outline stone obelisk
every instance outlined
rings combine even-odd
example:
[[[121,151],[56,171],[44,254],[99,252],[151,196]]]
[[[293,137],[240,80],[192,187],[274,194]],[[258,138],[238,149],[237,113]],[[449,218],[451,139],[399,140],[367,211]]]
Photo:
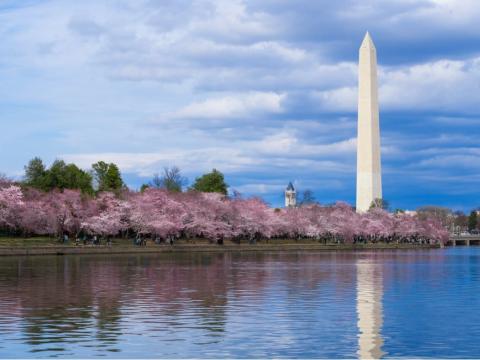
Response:
[[[379,118],[377,76],[377,71],[376,50],[372,40],[368,32],[367,32],[361,45],[359,53],[358,120],[357,157],[356,212],[364,212],[368,210],[375,199],[382,199],[381,161],[380,156],[380,141]]]

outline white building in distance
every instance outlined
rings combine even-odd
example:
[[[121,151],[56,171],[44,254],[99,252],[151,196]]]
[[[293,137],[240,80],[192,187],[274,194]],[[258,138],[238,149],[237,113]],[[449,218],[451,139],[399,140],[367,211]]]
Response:
[[[285,191],[285,207],[295,207],[296,205],[296,191],[291,181],[289,183]]]
[[[378,99],[377,70],[376,49],[368,32],[367,32],[359,50],[359,75],[358,98],[358,125],[357,148],[357,168],[356,191],[356,208],[357,212],[367,212],[375,199],[382,199],[382,189],[380,143],[379,114]]]

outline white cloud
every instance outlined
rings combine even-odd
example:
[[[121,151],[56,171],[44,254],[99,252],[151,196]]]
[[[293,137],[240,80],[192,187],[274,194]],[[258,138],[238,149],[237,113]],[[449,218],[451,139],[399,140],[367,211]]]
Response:
[[[354,154],[356,150],[356,138],[352,138],[334,143],[326,144],[317,144],[305,143],[304,139],[297,138],[293,131],[283,130],[279,132],[268,136],[256,142],[252,142],[248,143],[250,147],[263,154],[276,155],[288,155],[294,157],[317,156],[322,156],[337,157],[346,154]]]
[[[275,31],[271,24],[271,15],[264,12],[249,12],[246,7],[244,1],[234,0],[229,1],[206,1],[212,6],[212,10],[205,18],[196,18],[189,26],[192,32],[196,32],[224,40],[239,41],[244,41],[245,38],[260,36],[260,37],[272,35]]]
[[[231,187],[242,194],[244,193],[251,194],[257,194],[262,195],[270,193],[275,193],[282,194],[286,184],[277,184],[257,183],[249,183],[238,186]]]
[[[263,113],[279,113],[283,111],[282,106],[282,102],[285,98],[285,94],[254,92],[244,94],[234,94],[215,98],[211,98],[200,102],[195,102],[180,109],[172,115],[175,118],[232,118],[249,117]]]
[[[342,87],[337,89],[322,91],[314,91],[313,97],[317,99],[322,109],[329,111],[342,111],[351,112],[355,111],[357,104],[357,87]]]
[[[384,69],[380,74],[382,82],[379,92],[382,105],[387,109],[418,110],[461,110],[468,111],[476,106],[480,100],[480,89],[479,85],[480,77],[480,58],[473,58],[468,60],[442,60],[396,69]]]
[[[239,139],[233,142],[223,142],[218,139],[212,147],[210,142],[199,144],[193,148],[168,150],[145,153],[127,153],[123,152],[113,153],[65,154],[61,157],[69,162],[73,162],[84,168],[90,168],[91,164],[100,160],[116,163],[124,173],[134,173],[140,176],[150,176],[164,167],[174,165],[178,166],[190,175],[197,175],[216,167],[229,174],[241,172],[271,171],[275,169],[287,173],[295,169],[307,168],[313,170],[327,170],[331,172],[350,172],[354,170],[353,156],[356,143],[356,139],[350,139],[330,144],[302,144],[299,138],[290,137],[287,133],[279,132],[257,140],[247,140]]]
[[[456,0],[430,0],[434,6],[419,9],[416,16],[429,22],[433,22],[441,26],[456,27],[465,27],[466,25],[476,25],[480,14],[480,10],[477,0],[463,0],[460,2]],[[471,30],[475,30],[475,26],[471,29]]]
[[[387,2],[345,0],[336,2],[248,0],[150,0],[86,1],[50,0],[0,10],[0,98],[3,146],[17,151],[2,160],[2,167],[16,172],[29,158],[38,155],[50,160],[62,156],[85,167],[99,160],[116,161],[124,172],[148,176],[166,166],[178,165],[192,177],[216,167],[229,174],[237,174],[244,191],[269,194],[277,191],[274,187],[289,179],[312,183],[321,190],[353,188],[357,94],[357,50],[367,23],[378,47],[381,112],[386,175],[402,167],[424,174],[446,173],[460,163],[464,169],[478,157],[476,124],[480,97],[480,58],[477,53],[480,30],[476,23],[480,10],[476,0],[391,1]],[[416,118],[403,127],[403,116],[396,125],[390,116],[409,113]]]
[[[448,59],[406,66],[388,67],[379,67],[379,92],[380,110],[404,110],[409,111],[430,110],[437,111],[441,110],[462,111],[466,113],[475,112],[480,101],[480,56],[465,60],[452,60]],[[355,84],[322,91],[314,91],[313,96],[319,103],[322,109],[326,111],[337,111],[356,112],[358,90]]]
[[[190,150],[181,150],[146,153],[101,153],[79,154],[66,154],[61,157],[66,160],[75,163],[84,168],[90,168],[90,165],[100,160],[116,163],[123,172],[128,173],[134,173],[140,176],[148,177],[161,170],[166,166],[178,166],[188,174],[200,174],[213,168],[219,168],[226,172],[234,172],[242,169],[246,169],[258,163],[255,159],[244,154],[233,148],[226,147],[221,149],[217,148],[206,148]]]
[[[480,169],[480,154],[475,156],[473,155],[457,155],[437,156],[430,158],[425,159],[421,161],[416,165],[419,167],[430,167],[444,168],[451,169],[460,167],[462,168],[466,168],[469,170],[476,169]]]

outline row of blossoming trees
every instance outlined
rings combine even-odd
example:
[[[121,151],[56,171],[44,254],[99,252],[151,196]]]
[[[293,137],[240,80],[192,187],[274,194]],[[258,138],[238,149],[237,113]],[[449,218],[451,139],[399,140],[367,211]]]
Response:
[[[219,194],[194,192],[170,193],[164,190],[148,189],[143,192],[132,192],[126,191],[119,196],[108,192],[101,193],[96,197],[83,196],[79,191],[71,190],[43,192],[30,188],[21,188],[13,184],[2,184],[0,188],[0,228],[3,234],[23,236],[45,235],[52,236],[87,234],[108,237],[123,237],[140,235],[160,239],[187,238],[204,238],[216,242],[224,239],[241,240],[250,240],[286,238],[291,239],[312,239],[328,242],[418,242],[441,243],[448,239],[448,232],[434,219],[421,220],[410,215],[392,214],[380,209],[374,209],[364,214],[358,214],[346,203],[338,203],[333,206],[313,205],[288,209],[273,209],[257,198],[244,199],[240,198],[229,199]]]

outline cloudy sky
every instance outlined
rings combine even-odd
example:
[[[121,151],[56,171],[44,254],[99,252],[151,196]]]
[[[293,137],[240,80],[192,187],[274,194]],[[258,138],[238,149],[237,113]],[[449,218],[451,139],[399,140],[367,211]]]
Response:
[[[87,168],[98,159],[118,163],[128,184],[134,189],[167,166],[178,165],[190,180],[215,167],[225,173],[228,185],[246,195],[260,195],[273,205],[281,205],[283,189],[291,179],[299,190],[311,189],[322,204],[340,200],[355,202],[357,51],[366,30],[370,30],[378,50],[384,196],[393,207],[412,209],[429,203],[466,210],[479,205],[480,163],[479,131],[480,117],[480,7],[477,0],[314,1],[310,0],[122,0],[96,1],[0,0],[0,172],[19,178],[28,159],[40,155],[48,164],[58,157]]]

